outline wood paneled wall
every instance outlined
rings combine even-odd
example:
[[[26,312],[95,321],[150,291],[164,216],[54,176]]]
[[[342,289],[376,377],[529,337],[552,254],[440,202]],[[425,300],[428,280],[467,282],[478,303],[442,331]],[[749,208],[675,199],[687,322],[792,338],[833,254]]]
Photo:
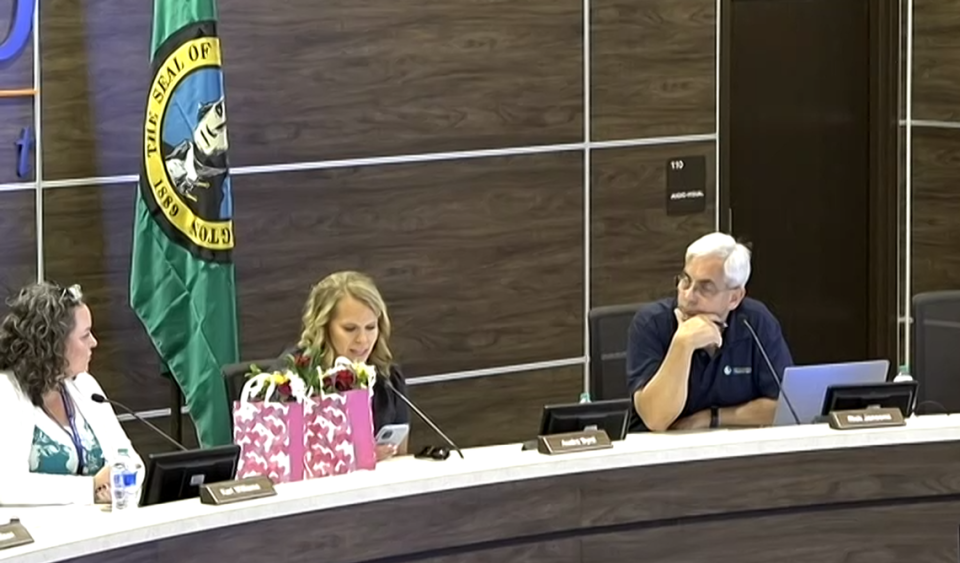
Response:
[[[912,171],[910,193],[912,204],[911,230],[913,238],[910,250],[912,259],[911,270],[913,293],[949,289],[960,289],[960,176],[960,4],[947,0],[914,0],[912,108]]]
[[[591,0],[591,57],[586,81],[582,0],[371,0],[289,1],[276,5],[255,0],[219,0],[234,183],[242,354],[246,359],[275,355],[298,337],[300,309],[311,284],[336,269],[361,269],[375,276],[392,310],[397,355],[411,377],[583,357],[585,299],[598,306],[667,296],[687,243],[714,227],[716,19],[714,0]],[[42,257],[47,279],[81,284],[91,304],[100,341],[92,369],[110,395],[141,411],[168,407],[168,383],[157,375],[157,358],[127,303],[130,249],[141,121],[149,76],[150,2],[132,6],[121,0],[47,0],[41,6],[42,157]],[[573,366],[416,385],[410,391],[465,446],[516,440],[533,433],[543,403],[577,400],[583,369]],[[7,292],[37,276],[36,191],[29,185],[0,194],[0,283]],[[702,154],[708,156],[708,209],[702,214],[674,217],[665,213],[665,171],[668,158]],[[0,173],[0,183],[15,182],[13,139],[34,117],[30,100],[0,100]],[[499,155],[430,158],[398,163],[370,161],[324,168],[316,163],[497,148]],[[0,72],[0,87],[28,87],[32,79],[32,50]],[[147,450],[162,447],[131,426],[130,431]],[[594,146],[588,161],[583,145],[587,118]],[[271,171],[270,165],[303,164],[300,171]],[[414,443],[434,441],[418,427]],[[592,104],[585,106],[585,81],[590,84]],[[591,295],[585,296],[585,271],[591,276]],[[247,174],[249,165],[269,168]]]
[[[592,214],[591,296],[594,307],[654,300],[674,292],[674,277],[682,271],[685,247],[699,236],[713,229],[715,210],[715,190],[708,190],[706,213],[681,216],[667,216],[664,211],[666,163],[672,157],[706,156],[709,164],[706,184],[715,185],[715,171],[712,165],[715,145],[712,141],[678,147],[670,145],[602,150],[592,155],[591,186]]]
[[[630,139],[711,133],[716,131],[716,14],[715,4],[701,0],[591,0],[591,25],[592,133],[594,140]]]

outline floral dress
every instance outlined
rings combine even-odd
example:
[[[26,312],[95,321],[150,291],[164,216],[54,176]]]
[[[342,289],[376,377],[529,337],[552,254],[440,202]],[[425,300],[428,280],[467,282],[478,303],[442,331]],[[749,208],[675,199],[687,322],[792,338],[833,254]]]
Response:
[[[31,472],[49,474],[77,475],[79,463],[78,452],[73,439],[71,429],[62,427],[38,407],[35,411],[35,425],[29,463]],[[82,469],[79,475],[93,476],[104,467],[105,463],[103,452],[98,440],[83,415],[77,410],[75,414],[74,422],[80,437],[83,455]]]

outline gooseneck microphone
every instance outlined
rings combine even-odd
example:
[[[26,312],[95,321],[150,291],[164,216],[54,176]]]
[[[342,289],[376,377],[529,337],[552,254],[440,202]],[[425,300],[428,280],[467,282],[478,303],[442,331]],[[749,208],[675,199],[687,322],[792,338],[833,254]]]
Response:
[[[95,393],[91,395],[91,400],[97,403],[107,403],[117,407],[134,417],[138,421],[142,423],[150,428],[180,450],[187,452],[188,448],[178,442],[154,425],[123,404],[116,401],[111,400],[100,394]]]
[[[421,410],[408,398],[395,387],[389,377],[383,379],[386,386],[391,390],[421,419],[439,436],[452,448],[457,452],[462,460],[464,457],[459,447]]]
[[[746,318],[742,318],[743,322],[748,329],[767,366],[771,373],[773,378],[776,383],[780,393],[783,397],[794,420],[797,425],[802,424],[793,407],[791,402],[782,385],[782,383],[766,351],[755,330]]]

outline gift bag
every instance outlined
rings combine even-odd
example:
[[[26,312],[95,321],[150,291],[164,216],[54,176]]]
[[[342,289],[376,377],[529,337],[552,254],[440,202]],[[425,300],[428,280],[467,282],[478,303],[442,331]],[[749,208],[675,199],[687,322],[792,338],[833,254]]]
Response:
[[[241,452],[237,474],[237,479],[258,475],[268,476],[275,484],[303,480],[303,429],[304,423],[302,402],[281,403],[275,402],[241,400],[234,403],[233,419],[234,427],[234,443],[240,446]]]
[[[365,389],[317,397],[298,397],[296,401],[283,403],[251,400],[257,382],[250,380],[244,387],[240,400],[233,403],[234,441],[241,449],[237,478],[259,475],[266,475],[275,483],[288,482],[348,473],[360,469],[374,469],[376,465],[370,391]],[[269,389],[265,396],[271,396]]]
[[[313,478],[346,473],[359,469],[375,469],[376,462],[370,394],[369,390],[353,390],[346,392],[308,399],[304,407],[305,478]]]

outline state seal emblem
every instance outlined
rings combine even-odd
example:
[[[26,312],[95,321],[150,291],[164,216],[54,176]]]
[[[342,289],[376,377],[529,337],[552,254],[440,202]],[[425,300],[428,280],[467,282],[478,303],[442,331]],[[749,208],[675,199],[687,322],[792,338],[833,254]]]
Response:
[[[190,25],[176,32],[158,49],[152,65],[153,75],[147,102],[143,132],[143,167],[140,188],[150,210],[168,236],[202,259],[217,262],[229,262],[234,244],[232,196],[227,153],[227,117],[223,92],[220,45],[213,22],[203,22]]]

